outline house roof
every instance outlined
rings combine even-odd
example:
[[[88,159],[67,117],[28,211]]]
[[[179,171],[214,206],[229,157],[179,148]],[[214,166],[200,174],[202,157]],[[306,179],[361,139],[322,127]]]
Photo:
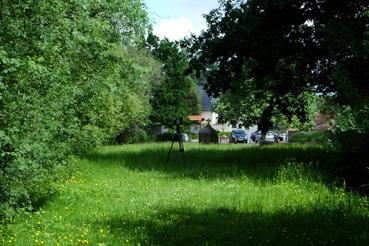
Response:
[[[200,115],[189,115],[188,117],[191,121],[195,121],[200,122],[204,120],[202,116]]]

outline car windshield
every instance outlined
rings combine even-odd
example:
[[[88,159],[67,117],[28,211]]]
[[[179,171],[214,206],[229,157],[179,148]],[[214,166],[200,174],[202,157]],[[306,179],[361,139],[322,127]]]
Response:
[[[238,135],[245,135],[245,131],[241,130],[235,130],[231,132],[233,133],[231,134]]]

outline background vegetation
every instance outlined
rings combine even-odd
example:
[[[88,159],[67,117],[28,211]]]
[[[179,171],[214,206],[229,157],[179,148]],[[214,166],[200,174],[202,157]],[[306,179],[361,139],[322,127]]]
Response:
[[[329,145],[329,140],[330,142],[329,135],[327,132],[305,132],[301,131],[303,132],[298,132],[294,134],[293,135],[289,140],[290,143],[294,143],[309,144],[325,146]]]
[[[369,132],[369,12],[369,2],[365,0],[354,1],[340,0],[334,2],[327,0],[281,0],[269,1],[251,0],[245,1],[220,1],[220,6],[208,13],[205,17],[209,28],[197,36],[193,36],[184,42],[184,46],[188,47],[191,61],[190,65],[199,77],[205,77],[207,81],[206,87],[209,93],[220,98],[216,107],[225,121],[229,120],[240,121],[247,126],[257,123],[263,138],[268,130],[281,125],[302,126],[296,123],[311,123],[318,113],[330,116],[333,123],[330,146],[343,161],[336,162],[336,173],[348,180],[355,173],[361,176],[360,186],[366,187],[369,182],[368,157],[362,154],[366,146],[365,140]],[[352,156],[356,153],[358,157],[353,163]],[[352,185],[359,186],[356,181]]]
[[[164,76],[160,61],[156,61],[147,49],[145,42],[145,36],[150,27],[145,8],[141,0],[109,1],[14,1],[6,0],[0,2],[0,215],[11,215],[14,208],[23,207],[31,209],[34,202],[50,192],[49,182],[54,179],[57,171],[63,169],[68,162],[70,154],[114,141],[117,136],[128,136],[125,142],[132,142],[132,132],[143,132],[137,128],[147,125],[151,114],[153,89],[157,91]],[[146,133],[142,133],[139,139],[147,139]],[[165,79],[175,75],[166,73]],[[188,100],[182,107],[187,108]],[[172,53],[179,52],[176,48]]]
[[[152,124],[172,126],[175,119],[181,117],[186,121],[188,116],[192,114],[200,114],[200,96],[194,80],[187,74],[187,70],[189,67],[188,55],[185,50],[180,48],[179,42],[172,42],[167,39],[159,40],[159,38],[153,34],[149,34],[147,41],[148,48],[156,59],[162,62],[163,65],[162,74],[163,81],[157,87],[153,88],[153,96],[150,101],[153,108],[150,118]]]
[[[314,115],[319,112],[330,116],[334,121],[326,146],[331,150],[317,159],[331,168],[332,173],[360,191],[369,192],[368,158],[365,141],[369,136],[369,31],[369,2],[365,0],[341,0],[333,2],[328,0],[220,1],[220,6],[205,16],[209,28],[196,37],[183,41],[181,49],[178,42],[159,39],[151,34],[146,10],[141,0],[83,1],[51,1],[3,0],[0,4],[0,217],[13,217],[18,207],[30,212],[54,193],[52,182],[57,179],[61,182],[66,177],[60,173],[70,162],[71,156],[108,143],[145,141],[149,136],[140,128],[149,124],[170,124],[179,116],[186,117],[199,111],[199,99],[194,81],[188,74],[196,73],[211,94],[221,97],[216,106],[226,121],[236,117],[246,125],[257,123],[264,135],[272,126],[290,126],[299,122],[310,124]],[[241,152],[209,151],[224,162],[232,165],[240,160]],[[345,204],[353,200],[359,215],[352,215],[348,221],[364,221],[363,228],[368,228],[358,198],[344,198]],[[261,165],[266,162],[257,151],[247,157]],[[138,165],[142,156],[123,153],[129,156],[127,163]],[[212,156],[194,151],[200,160],[209,165]],[[150,166],[151,170],[167,168],[159,161]],[[255,210],[229,217],[255,216]],[[292,166],[292,171],[310,173],[309,169]],[[333,211],[327,211],[333,222],[339,222]],[[315,211],[314,207],[308,211],[326,213],[326,208]],[[196,167],[184,171],[197,174]],[[298,210],[298,206],[286,212],[292,214]],[[300,156],[307,152],[303,148],[298,150]],[[294,153],[287,151],[289,157],[296,158]],[[269,151],[266,158],[276,158]],[[192,211],[187,215],[193,217],[198,212]],[[198,223],[203,223],[203,210]],[[307,213],[296,213],[299,218]],[[340,199],[335,192],[332,197]],[[221,173],[225,170],[214,168]],[[334,203],[326,203],[335,208]]]
[[[220,1],[220,7],[213,10],[205,16],[209,28],[197,36],[193,36],[183,44],[190,49],[191,68],[195,70],[197,75],[207,78],[206,89],[215,96],[221,96],[224,117],[237,116],[247,125],[257,124],[264,135],[273,125],[273,117],[283,115],[290,124],[294,117],[303,122],[309,120],[310,96],[323,95],[338,108],[350,106],[357,123],[368,117],[367,107],[368,103],[369,57],[368,43],[369,3],[364,0],[355,1],[341,0],[334,3],[328,0],[291,0],[261,1],[257,0],[243,1],[231,0],[229,1]]]

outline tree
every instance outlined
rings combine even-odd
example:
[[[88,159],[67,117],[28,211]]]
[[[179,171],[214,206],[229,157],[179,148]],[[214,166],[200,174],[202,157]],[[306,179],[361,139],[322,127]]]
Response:
[[[144,35],[148,27],[147,14],[140,0],[108,1],[63,1],[55,0],[45,1],[5,0],[0,2],[0,217],[5,213],[9,215],[13,208],[20,206],[30,208],[39,195],[50,190],[48,184],[52,179],[56,169],[67,164],[69,156],[86,148],[92,148],[105,143],[121,130],[137,124],[145,124],[148,120],[152,76],[155,71],[154,61],[144,49]]]
[[[187,53],[183,50],[181,50],[178,42],[172,42],[167,39],[160,40],[155,35],[149,34],[147,41],[148,48],[156,59],[162,63],[162,80],[155,86],[151,100],[151,103],[153,110],[150,117],[152,123],[155,124],[159,123],[164,125],[171,126],[175,118],[182,117],[186,120],[189,114],[197,114],[200,110],[199,108],[200,100],[195,82],[191,77],[186,75],[186,72],[189,66]]]
[[[241,125],[248,126],[259,123],[263,108],[260,104],[256,105],[253,101],[254,99],[247,92],[240,95],[241,93],[234,94],[227,92],[219,96],[218,99],[214,105],[214,111],[217,112],[219,122],[236,124],[241,122]],[[290,120],[280,112],[274,109],[271,121],[273,128],[279,129],[296,128],[306,130],[311,130],[314,126],[314,122],[318,111],[319,113],[318,97],[311,93],[306,93],[302,95],[307,102],[306,113],[307,120],[305,122],[301,122],[296,116],[292,116]],[[239,105],[236,107],[233,105]]]
[[[197,37],[194,36],[186,42],[191,55],[191,66],[198,74],[206,77],[208,82],[207,90],[215,96],[222,94],[229,98],[228,106],[236,109],[244,117],[244,121],[249,124],[256,120],[264,134],[273,124],[272,119],[273,115],[284,114],[290,123],[295,116],[301,121],[306,121],[308,117],[307,103],[309,97],[305,96],[310,92],[322,95],[328,95],[329,99],[341,105],[350,105],[355,111],[368,116],[367,108],[369,95],[369,56],[367,39],[368,17],[367,13],[369,2],[364,0],[355,1],[341,0],[332,2],[327,0],[287,0],[265,1],[256,0],[242,1],[229,1],[221,1],[221,6],[205,16],[209,28]]]

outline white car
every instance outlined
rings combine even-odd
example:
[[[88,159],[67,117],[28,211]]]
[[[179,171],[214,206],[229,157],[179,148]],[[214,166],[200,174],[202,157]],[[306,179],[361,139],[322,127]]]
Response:
[[[270,143],[272,143],[276,142],[276,134],[274,132],[270,131],[269,130],[266,134],[265,138],[265,142]]]
[[[265,141],[267,143],[276,143],[279,138],[279,136],[275,133],[271,131],[266,132]],[[261,139],[261,131],[259,130],[253,133],[252,132],[251,138],[255,143],[259,143]]]

